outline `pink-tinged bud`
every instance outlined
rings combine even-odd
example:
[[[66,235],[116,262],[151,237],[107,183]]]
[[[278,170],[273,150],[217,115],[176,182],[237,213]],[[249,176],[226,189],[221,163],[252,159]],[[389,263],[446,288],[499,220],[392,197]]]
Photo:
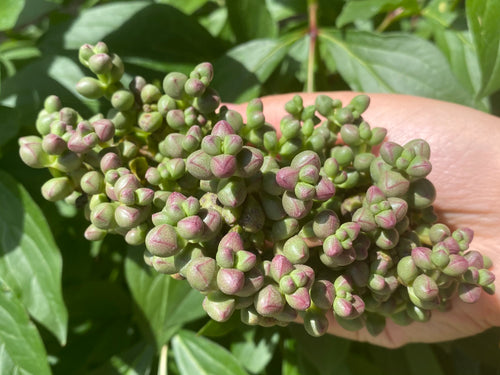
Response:
[[[406,201],[400,198],[393,197],[389,197],[388,200],[394,213],[396,217],[397,222],[400,222],[406,215],[408,209],[408,205]]]
[[[232,268],[223,268],[218,271],[217,277],[217,285],[221,292],[228,295],[233,295],[239,292],[243,288],[245,281],[245,276],[243,272],[239,270]]]
[[[201,238],[203,234],[204,230],[204,224],[202,220],[199,216],[193,215],[195,216],[190,216],[180,220],[176,225],[178,234],[183,238],[187,240],[197,240]]]
[[[367,207],[363,206],[355,211],[352,217],[353,222],[355,222],[359,224],[362,231],[367,232],[371,232],[377,228],[377,223],[376,223],[373,215]]]
[[[329,199],[333,197],[335,194],[335,186],[332,181],[325,177],[321,177],[321,178],[316,186],[316,199],[320,201],[324,201]]]
[[[391,229],[395,227],[397,223],[397,219],[396,216],[392,210],[386,210],[379,213],[374,216],[374,219],[378,226],[383,229]]]
[[[84,236],[87,240],[92,241],[98,241],[102,240],[106,236],[107,232],[106,230],[100,229],[91,223],[87,228],[84,233]]]
[[[299,199],[292,193],[286,191],[283,195],[282,200],[282,204],[285,211],[289,216],[293,218],[300,219],[306,216],[310,211],[312,207],[313,203],[312,201],[303,201]]]
[[[276,181],[278,185],[287,190],[292,191],[295,187],[298,181],[299,174],[299,170],[295,168],[289,167],[285,167],[276,172]]]
[[[443,246],[450,254],[459,254],[461,250],[458,242],[451,236],[446,238],[442,241],[439,244]]]
[[[463,302],[470,303],[474,303],[478,301],[480,297],[481,293],[481,287],[473,284],[463,283],[461,283],[458,288],[458,293],[459,297]]]
[[[217,263],[220,267],[229,268],[233,267],[234,263],[234,257],[235,253],[234,252],[230,247],[225,246],[221,247],[220,244],[218,250],[216,254],[216,259]]]
[[[367,190],[365,198],[365,202],[369,205],[370,205],[381,202],[387,199],[385,195],[379,187],[373,185],[369,188]]]
[[[244,250],[244,246],[242,237],[239,233],[232,231],[234,232],[228,232],[219,242],[219,250],[223,247],[227,247],[231,249],[235,252],[239,250]]]
[[[308,201],[313,199],[316,195],[316,190],[315,186],[312,185],[307,183],[302,182],[298,182],[296,186],[295,185],[294,193],[297,198],[301,200]]]
[[[387,163],[394,166],[396,164],[396,160],[400,157],[404,150],[403,147],[396,143],[392,142],[386,142],[381,145],[379,153],[383,160]]]
[[[311,304],[311,300],[308,289],[303,287],[297,289],[294,293],[285,295],[285,298],[288,304],[294,309],[300,311],[304,311],[308,309]]]
[[[431,172],[432,168],[432,166],[430,162],[426,159],[419,156],[416,156],[410,163],[406,170],[405,170],[408,175],[415,178],[422,178],[426,176]]]
[[[341,254],[344,250],[341,243],[337,237],[333,235],[327,237],[323,243],[323,253],[329,257],[335,257]]]
[[[333,305],[333,309],[336,315],[341,316],[339,317],[347,318],[354,314],[354,309],[351,303],[347,300],[343,298],[338,298],[338,297],[334,299]]]
[[[294,281],[292,277],[288,275],[284,275],[279,281],[279,287],[282,292],[286,294],[290,294],[294,293],[297,289],[298,288]]]
[[[196,178],[202,180],[208,180],[214,177],[210,167],[211,157],[202,150],[198,150],[189,155],[187,159],[186,167],[189,173]]]
[[[412,286],[415,294],[420,300],[425,301],[431,301],[435,299],[438,295],[439,291],[438,287],[435,281],[431,278],[424,274],[420,274],[422,275],[417,276],[413,282]]]
[[[224,322],[228,320],[234,312],[235,308],[235,299],[230,297],[226,296],[219,292],[210,292],[204,299],[202,305],[203,308],[212,319],[218,322]]]
[[[461,251],[464,251],[468,249],[469,245],[473,238],[473,234],[474,234],[472,230],[468,228],[461,228],[456,230],[452,233],[452,237],[458,242]]]
[[[106,119],[101,119],[92,123],[92,125],[98,137],[101,142],[106,142],[112,139],[115,133],[115,128],[113,124],[110,120]]]
[[[118,168],[122,166],[122,162],[120,158],[116,153],[110,152],[104,155],[101,159],[100,163],[100,167],[103,173],[105,173],[109,170],[117,169]]]
[[[431,253],[432,255],[431,249],[424,247],[415,247],[411,252],[411,256],[416,266],[423,270],[433,270],[435,267],[431,260]]]
[[[241,250],[236,252],[235,257],[235,263],[234,267],[239,270],[243,272],[247,272],[253,268],[256,264],[257,262],[257,258],[255,254],[249,251]]]
[[[178,253],[180,249],[178,242],[178,237],[174,227],[170,225],[166,224],[162,224],[151,229],[147,234],[145,243],[148,250],[151,254],[159,256],[164,257],[172,256]]]
[[[112,229],[116,224],[114,218],[115,205],[111,203],[104,202],[97,205],[91,212],[90,219],[93,225],[100,229]]]
[[[294,268],[292,264],[287,257],[283,255],[278,254],[273,257],[271,264],[270,274],[273,279],[278,283],[282,277],[289,274]]]
[[[219,120],[214,126],[212,130],[211,135],[217,136],[221,138],[222,138],[227,135],[234,134],[236,134],[234,130],[228,122],[224,120]]]
[[[178,271],[176,267],[175,266],[173,257],[169,257],[163,258],[165,257],[152,256],[150,259],[152,267],[158,272],[165,274],[172,275],[177,273]]]
[[[218,268],[214,259],[212,258],[202,256],[198,258],[191,260],[186,267],[185,276],[191,287],[201,292],[207,292],[215,288],[215,282],[217,274]]]
[[[74,191],[74,187],[72,181],[67,177],[57,177],[49,180],[42,185],[41,191],[44,198],[49,201],[53,202],[64,199],[68,196]]]
[[[236,171],[237,167],[236,157],[232,155],[226,154],[223,154],[212,157],[210,164],[210,169],[214,176],[218,178],[227,178],[233,176]]]
[[[20,150],[19,151],[20,156],[24,163],[33,168],[45,168],[50,162],[49,156],[42,146],[42,138],[35,136],[27,136],[19,139]]]
[[[294,168],[299,169],[307,165],[311,165],[315,166],[318,170],[321,168],[321,161],[317,153],[313,151],[302,151],[294,157],[291,163],[291,167]]]
[[[490,271],[486,269],[481,269],[479,270],[478,271],[478,281],[479,285],[483,286],[487,286],[491,284],[495,281],[495,275]]]
[[[254,305],[256,310],[260,315],[265,316],[271,316],[277,314],[283,310],[285,305],[285,300],[283,296],[276,285],[270,284],[260,290],[256,296],[254,301]]]
[[[310,289],[315,279],[315,271],[311,267],[304,264],[294,264],[295,270],[291,272],[291,276],[299,287],[305,286],[308,289]]]
[[[457,254],[451,254],[450,256],[450,260],[447,266],[446,267],[442,269],[442,272],[447,275],[455,277],[455,276],[459,276],[463,274],[468,270],[469,264],[465,258],[464,257]]]
[[[114,185],[114,191],[117,197],[119,197],[123,189],[130,189],[133,191],[141,187],[142,187],[140,182],[136,176],[132,174],[126,174],[118,178]]]
[[[482,269],[484,266],[483,257],[481,253],[477,251],[473,250],[471,250],[464,254],[464,256],[467,261],[469,265],[469,266],[474,267],[478,269]]]
[[[335,279],[334,283],[334,287],[337,294],[341,292],[352,292],[354,287],[353,281],[352,280],[349,276],[345,275],[340,275]]]
[[[388,170],[384,170],[380,175],[377,185],[387,197],[400,197],[407,193],[410,186],[410,182],[401,175],[400,173]]]
[[[236,295],[242,297],[247,297],[252,296],[260,290],[264,284],[264,275],[258,268],[254,268],[249,271],[245,273],[245,277],[244,284],[242,288]]]
[[[59,136],[51,133],[52,134],[48,134],[43,138],[42,145],[44,151],[51,155],[60,155],[65,151],[67,150],[67,146],[66,141]]]

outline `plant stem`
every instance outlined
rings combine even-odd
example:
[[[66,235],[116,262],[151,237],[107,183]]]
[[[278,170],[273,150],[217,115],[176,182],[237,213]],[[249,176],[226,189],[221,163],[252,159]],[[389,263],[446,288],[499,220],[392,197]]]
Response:
[[[309,29],[308,32],[310,38],[309,47],[308,60],[307,73],[306,92],[314,92],[314,75],[315,57],[316,41],[318,33],[317,20],[317,14],[318,4],[317,0],[308,0]]]
[[[161,350],[158,368],[158,375],[167,375],[168,370],[167,369],[167,361],[168,349],[168,345],[164,344],[166,345],[163,345]]]
[[[400,7],[387,14],[383,21],[380,24],[377,28],[376,31],[381,33],[382,32],[389,27],[396,18],[404,11],[404,7]]]

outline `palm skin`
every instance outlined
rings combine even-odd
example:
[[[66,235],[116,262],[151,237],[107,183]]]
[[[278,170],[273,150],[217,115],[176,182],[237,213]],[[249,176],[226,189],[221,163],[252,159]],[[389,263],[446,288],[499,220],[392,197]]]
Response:
[[[434,169],[428,177],[436,187],[437,197],[434,205],[440,221],[453,228],[468,227],[474,230],[474,238],[470,247],[490,257],[494,264],[492,270],[500,281],[500,249],[498,232],[500,225],[500,119],[476,110],[455,104],[424,98],[391,94],[370,94],[371,104],[363,116],[370,125],[388,128],[387,140],[403,144],[412,139],[419,138],[425,139],[431,146],[431,162]],[[412,342],[438,342],[477,334],[493,326],[500,326],[500,292],[492,296],[484,293],[476,304],[467,304],[457,299],[453,301],[452,310],[445,312],[433,311],[431,320],[426,323],[413,323],[406,327],[398,326],[389,319],[384,332],[373,338],[365,329],[355,332],[346,331],[331,319],[329,333],[344,337],[387,347],[397,347]],[[285,94],[262,98],[267,122],[277,127],[281,118],[285,113],[283,106],[295,94]],[[350,92],[331,92],[326,94],[347,104],[357,93]],[[305,105],[313,104],[317,94],[301,94]],[[227,105],[244,113],[245,105]]]

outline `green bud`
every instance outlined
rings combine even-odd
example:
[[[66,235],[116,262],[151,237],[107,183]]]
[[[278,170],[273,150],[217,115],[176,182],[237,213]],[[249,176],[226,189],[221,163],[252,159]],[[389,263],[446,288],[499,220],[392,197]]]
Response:
[[[112,68],[112,64],[111,57],[105,53],[97,53],[93,55],[88,59],[88,66],[93,73],[97,75],[103,74],[107,74]]]
[[[145,243],[148,250],[151,254],[163,257],[167,257],[175,255],[179,252],[180,248],[177,234],[174,227],[170,225],[166,224],[161,224],[163,225],[156,226],[149,231],[146,237]]]
[[[406,256],[399,260],[397,267],[397,272],[398,276],[404,285],[410,285],[413,281],[419,274],[420,272],[417,267],[417,266],[411,256]]]
[[[309,258],[309,248],[301,237],[297,236],[293,236],[286,241],[283,247],[283,254],[289,259],[292,264],[298,264],[298,263],[302,264],[306,262]]]
[[[35,136],[26,136],[20,138],[18,142],[20,146],[19,152],[20,156],[24,163],[33,168],[45,168],[51,163],[51,159],[47,153],[43,148],[42,143],[42,138]]]
[[[103,96],[105,92],[105,88],[103,84],[99,80],[89,77],[83,77],[76,85],[76,89],[78,93],[85,97],[89,99],[98,99]]]
[[[144,130],[148,132],[153,132],[159,129],[161,126],[163,122],[163,116],[158,112],[144,112],[140,114],[138,121],[138,125]]]
[[[68,177],[56,177],[58,178],[53,178],[44,183],[41,189],[42,194],[45,199],[53,202],[64,199],[73,192],[74,188],[73,184]]]
[[[194,97],[198,97],[202,95],[205,91],[206,87],[201,80],[200,80],[196,78],[188,78],[184,85],[184,90],[187,94],[188,95]]]
[[[232,315],[235,309],[236,300],[222,293],[218,292],[209,292],[205,297],[202,304],[203,308],[212,319],[218,322],[224,322],[228,320]]]
[[[298,220],[290,217],[273,223],[272,229],[271,231],[273,240],[278,241],[283,240],[289,238],[295,234],[299,232],[300,229]]]
[[[255,297],[254,304],[256,310],[260,315],[265,316],[271,316],[280,312],[283,310],[286,302],[278,287],[274,284],[269,284],[263,288],[259,291]]]
[[[191,260],[186,267],[185,276],[191,287],[201,292],[208,292],[216,289],[216,281],[218,268],[214,259],[207,257],[202,256],[198,258]]]
[[[214,112],[219,106],[221,101],[220,97],[217,91],[212,88],[208,87],[203,94],[195,99],[193,104],[196,109],[202,114],[207,115]]]
[[[111,105],[116,109],[119,111],[125,111],[130,110],[133,106],[135,102],[134,96],[130,91],[124,90],[118,90],[112,95],[111,100]]]
[[[418,298],[423,301],[431,301],[435,300],[438,295],[439,290],[437,285],[435,281],[431,278],[425,274],[421,274],[415,278],[412,285],[413,291]]]
[[[184,86],[188,78],[185,74],[175,72],[171,72],[165,77],[163,81],[163,88],[165,93],[169,96],[177,100],[182,100],[184,93]]]

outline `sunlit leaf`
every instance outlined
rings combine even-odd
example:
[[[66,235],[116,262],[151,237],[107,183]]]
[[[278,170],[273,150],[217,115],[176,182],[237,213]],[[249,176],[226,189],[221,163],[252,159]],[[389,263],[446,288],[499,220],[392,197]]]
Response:
[[[39,322],[54,334],[63,345],[66,341],[67,325],[67,312],[62,298],[61,287],[62,259],[43,214],[24,188],[7,174],[0,171],[0,205],[2,214],[0,216],[0,275],[20,299],[32,317]]]

